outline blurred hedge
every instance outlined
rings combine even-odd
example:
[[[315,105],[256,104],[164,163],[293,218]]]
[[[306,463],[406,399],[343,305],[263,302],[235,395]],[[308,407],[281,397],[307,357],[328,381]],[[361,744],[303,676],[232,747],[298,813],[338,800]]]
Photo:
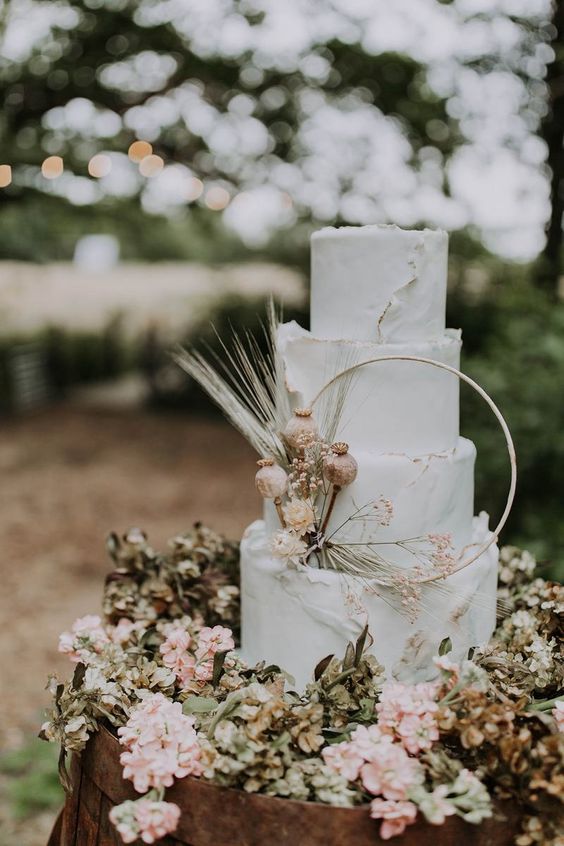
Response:
[[[504,414],[514,437],[518,463],[518,484],[516,502],[501,541],[525,545],[546,562],[547,572],[564,580],[564,521],[562,517],[564,502],[564,304],[555,304],[523,279],[500,279],[494,279],[479,298],[459,289],[449,299],[449,324],[463,327],[464,348],[462,368],[490,393]],[[496,432],[496,424],[491,412],[468,388],[461,395],[462,432],[476,442],[478,450],[476,473],[476,506],[489,510],[493,521],[500,516],[508,486],[509,470],[502,434]]]
[[[17,409],[17,388],[13,365],[13,361],[19,350],[33,347],[39,359],[45,397],[52,399],[58,399],[64,396],[72,387],[101,380],[113,379],[133,368],[138,366],[138,351],[135,345],[124,339],[120,318],[115,317],[101,333],[77,331],[73,332],[55,327],[48,328],[31,336],[5,336],[0,338],[0,412],[7,413]]]

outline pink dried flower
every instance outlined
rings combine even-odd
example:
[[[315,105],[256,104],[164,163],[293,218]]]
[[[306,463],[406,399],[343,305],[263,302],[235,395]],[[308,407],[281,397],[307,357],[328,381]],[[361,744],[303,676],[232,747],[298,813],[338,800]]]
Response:
[[[455,561],[454,551],[452,545],[452,536],[448,533],[443,534],[429,534],[427,538],[433,549],[431,556],[431,563],[434,568],[445,576],[450,575],[452,571]]]
[[[210,681],[213,676],[213,657],[219,651],[231,651],[234,647],[234,639],[231,629],[219,625],[212,628],[208,627],[203,627],[198,634],[197,641],[194,645],[192,639],[184,627],[177,625],[170,625],[165,629],[166,639],[160,646],[160,651],[163,656],[163,663],[174,672],[182,688],[187,687],[191,681]],[[195,650],[195,655],[187,651],[191,647]]]
[[[383,733],[378,726],[373,725],[368,727],[361,726],[352,733],[350,740],[323,749],[322,753],[325,763],[333,770],[353,781],[360,777],[364,788],[375,796],[381,795],[390,800],[403,800],[407,798],[407,791],[421,782],[422,770],[419,762],[410,757],[403,746],[394,742],[392,735]]]
[[[384,840],[386,840],[403,833],[407,825],[414,824],[417,813],[417,809],[416,805],[408,801],[393,801],[376,798],[371,803],[371,817],[375,819],[382,819],[383,822],[380,828],[380,837]]]
[[[142,793],[153,787],[171,787],[174,778],[201,774],[200,749],[196,732],[194,728],[194,718],[183,715],[181,703],[172,702],[159,692],[147,696],[142,703],[134,708],[126,725],[118,730],[119,741],[125,748],[120,757],[124,771],[123,776],[132,780],[137,791]]]
[[[186,652],[184,655],[179,658],[178,662],[173,669],[181,688],[185,688],[196,676],[196,667],[197,663],[195,657]]]
[[[322,756],[325,762],[331,769],[350,781],[354,781],[359,777],[360,769],[364,762],[363,756],[359,753],[354,744],[345,742],[323,748],[322,752]]]
[[[351,734],[351,742],[359,755],[366,761],[370,761],[378,754],[381,744],[388,744],[394,741],[389,735],[383,733],[377,724],[369,726],[360,726]]]
[[[59,640],[59,652],[68,654],[70,659],[74,663],[90,663],[95,656],[101,652],[106,644],[110,642],[99,616],[95,615],[89,615],[76,619],[70,630],[61,634]]]
[[[144,843],[152,844],[158,839],[176,830],[180,816],[180,809],[176,804],[162,801],[142,800],[137,801],[136,819],[139,826],[141,838]]]
[[[198,643],[196,651],[197,658],[201,658],[215,655],[216,652],[223,651],[229,651],[233,649],[235,645],[231,629],[217,625],[212,628],[205,627],[201,629],[198,635]]]
[[[390,499],[380,496],[378,500],[373,505],[373,515],[380,526],[385,527],[389,526],[393,517],[394,511],[393,504]]]
[[[130,640],[132,634],[141,630],[144,628],[144,624],[139,621],[135,622],[130,620],[127,618],[121,618],[115,626],[108,628],[109,636],[112,642],[122,646]]]
[[[191,642],[190,636],[184,627],[177,626],[169,626],[166,632],[166,639],[161,645],[159,650],[163,658],[163,664],[167,667],[171,669],[176,673],[181,665]]]
[[[141,838],[144,843],[152,844],[157,840],[176,830],[180,816],[180,809],[176,804],[162,801],[155,801],[146,798],[133,801],[127,801],[113,808],[109,814],[110,821],[114,824],[124,843],[132,843]]]
[[[439,733],[435,715],[439,707],[433,698],[437,693],[437,685],[426,683],[407,685],[393,682],[384,684],[379,702],[376,707],[379,717],[378,725],[383,730],[393,734],[411,754],[417,754],[423,750],[429,749],[439,737]]]
[[[387,744],[381,744],[378,754],[369,762],[363,765],[360,772],[361,781],[366,790],[376,796],[381,795],[390,800],[406,800],[408,790],[420,782],[420,766],[417,761],[409,757],[404,748],[398,744]]]

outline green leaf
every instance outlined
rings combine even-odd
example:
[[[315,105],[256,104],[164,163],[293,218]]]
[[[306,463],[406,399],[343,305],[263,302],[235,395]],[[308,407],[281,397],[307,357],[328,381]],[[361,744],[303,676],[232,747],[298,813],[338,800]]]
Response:
[[[215,688],[219,683],[220,679],[223,673],[224,663],[229,650],[215,652],[213,666],[212,680],[212,684]]]
[[[163,640],[163,636],[158,632],[154,626],[151,626],[144,632],[139,642],[141,647],[146,650],[154,652]]]
[[[285,746],[291,741],[291,737],[288,731],[284,731],[273,741],[271,742],[270,747],[274,749],[280,749]]]
[[[452,651],[452,642],[450,637],[445,637],[441,642],[439,646],[438,652],[439,656],[446,655]]]
[[[112,560],[117,563],[119,559],[119,553],[121,545],[119,538],[115,532],[111,532],[108,536],[106,542],[106,549],[107,553]]]
[[[321,660],[316,666],[314,672],[314,680],[317,681],[320,679],[334,657],[334,655],[330,654]]]
[[[363,654],[366,647],[367,638],[370,637],[370,644],[372,646],[373,640],[369,633],[368,625],[366,625],[356,642],[355,649],[355,666],[359,666]]]
[[[182,712],[187,715],[198,714],[204,714],[211,713],[216,710],[219,704],[215,698],[211,697],[206,697],[195,695],[191,695],[182,703]]]
[[[60,782],[66,794],[71,795],[73,791],[73,785],[68,772],[66,765],[67,754],[64,748],[61,748],[58,763],[58,773]]]
[[[226,700],[219,706],[212,720],[208,730],[208,738],[212,739],[217,725],[223,720],[235,714],[241,703],[247,694],[247,690],[243,688],[234,691],[230,693]]]
[[[361,698],[360,701],[360,707],[359,711],[357,715],[357,719],[364,721],[370,720],[374,715],[375,703],[375,699],[371,698]]]
[[[83,681],[86,670],[86,665],[82,663],[78,663],[74,671],[72,682],[72,686],[75,690],[79,690],[82,686]]]
[[[343,671],[349,670],[355,666],[355,649],[352,643],[349,642],[347,645],[344,658],[342,663],[342,667]]]

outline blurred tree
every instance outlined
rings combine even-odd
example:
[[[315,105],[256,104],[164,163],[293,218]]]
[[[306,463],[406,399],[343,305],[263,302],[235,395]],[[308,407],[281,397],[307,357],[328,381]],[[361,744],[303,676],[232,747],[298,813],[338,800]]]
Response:
[[[548,29],[554,56],[548,66],[547,81],[549,92],[549,108],[542,124],[542,133],[548,147],[548,157],[547,161],[551,174],[551,212],[546,231],[546,244],[537,266],[536,279],[538,284],[554,297],[557,296],[560,272],[562,268],[562,230],[564,219],[564,4],[563,0],[555,0],[553,7],[553,19]]]
[[[542,51],[548,0],[537,0],[514,15],[503,3],[421,2],[429,20],[419,26],[403,11],[416,36],[442,26],[455,40],[448,51],[426,51],[424,42],[392,53],[380,37],[373,9],[351,8],[336,0],[302,6],[298,19],[295,6],[258,0],[192,0],[182,3],[147,0],[14,0],[3,5],[7,25],[0,64],[0,89],[4,105],[0,121],[0,159],[14,163],[14,183],[3,191],[4,206],[27,203],[31,191],[43,191],[80,206],[111,199],[119,207],[141,197],[145,211],[170,211],[162,196],[124,160],[124,153],[135,138],[146,138],[170,166],[169,201],[180,213],[200,189],[194,177],[206,182],[202,207],[220,211],[235,193],[239,219],[249,214],[248,193],[258,196],[261,224],[271,216],[273,224],[365,222],[386,218],[409,224],[428,221],[463,226],[470,214],[450,200],[449,167],[458,152],[476,141],[482,103],[461,110],[462,89],[497,74],[501,81],[511,75],[520,80],[516,109],[520,122],[514,138],[509,121],[498,142],[516,148],[527,132],[537,132],[547,96],[543,80],[549,55]],[[88,177],[88,161],[101,150],[112,155],[113,175],[97,181]],[[48,182],[38,170],[46,155],[64,156],[65,174]],[[35,21],[26,40],[22,34],[31,15]]]

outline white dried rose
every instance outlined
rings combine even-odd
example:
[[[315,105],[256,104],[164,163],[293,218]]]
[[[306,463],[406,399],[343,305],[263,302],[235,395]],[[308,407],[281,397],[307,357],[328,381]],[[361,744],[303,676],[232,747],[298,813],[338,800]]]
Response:
[[[303,535],[314,530],[315,526],[315,513],[310,503],[302,499],[296,498],[292,498],[283,508],[284,519],[287,527],[299,535]]]
[[[284,559],[298,565],[308,549],[307,544],[293,532],[288,530],[282,530],[274,534],[271,543],[271,552],[275,557]]]

